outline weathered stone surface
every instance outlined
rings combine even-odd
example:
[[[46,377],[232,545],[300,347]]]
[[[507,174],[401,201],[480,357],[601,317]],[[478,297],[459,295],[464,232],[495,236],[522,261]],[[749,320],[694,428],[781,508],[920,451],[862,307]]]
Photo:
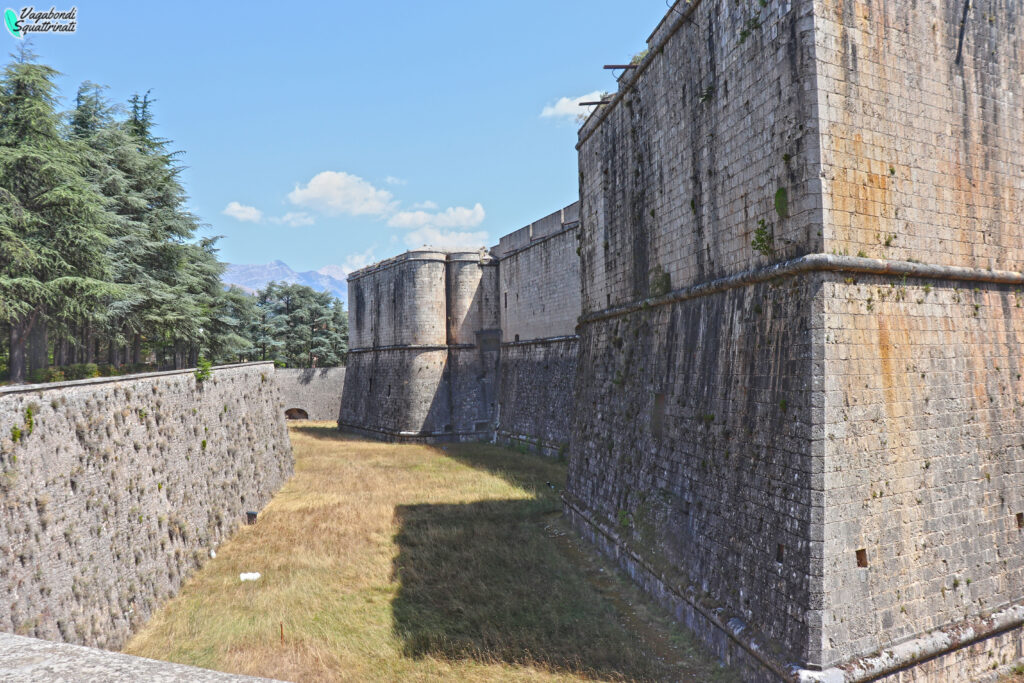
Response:
[[[351,326],[356,332],[349,357],[339,427],[389,438],[418,439],[488,439],[497,437],[552,454],[565,453],[569,436],[570,393],[575,371],[575,324],[580,310],[577,242],[578,204],[573,204],[503,238],[491,253],[423,251],[409,252],[353,273],[349,279],[353,302]],[[409,301],[420,307],[415,315],[409,309]]]
[[[46,641],[0,632],[0,679],[8,683],[34,683],[39,681],[75,683],[121,681],[144,681],[148,683],[177,682],[242,683],[272,680],[224,673],[138,657],[75,645]]]
[[[573,336],[506,344],[502,346],[499,383],[497,440],[502,443],[525,447],[552,456],[567,456],[572,419],[576,409],[574,390],[579,349],[577,337]]]
[[[280,409],[282,413],[292,409],[297,409],[305,412],[310,420],[338,420],[345,375],[345,367],[328,368],[302,369],[278,368],[273,372],[282,400]]]
[[[1021,103],[1024,98],[1024,11],[1015,0],[973,0],[969,2],[885,2],[814,0],[814,39],[821,157],[823,251],[927,262],[945,265],[1024,271],[1024,155],[1024,116]]]
[[[813,681],[976,679],[1020,656],[1024,601],[1024,428],[1021,393],[1024,178],[1024,12],[1010,0],[946,3],[795,0],[760,2],[678,0],[651,36],[647,57],[620,78],[619,92],[581,127],[579,227],[561,211],[502,238],[495,249],[502,348],[498,377],[497,437],[553,449],[572,420],[567,511],[580,528],[748,675]],[[444,363],[433,375],[388,359],[383,342],[374,341],[381,369],[362,374],[359,384],[446,381]],[[399,413],[455,415],[458,400],[473,404],[472,387],[447,382],[445,393],[392,406]],[[445,345],[466,332],[468,316],[458,313],[449,323]],[[573,252],[579,255],[579,299],[573,291]],[[572,410],[561,402],[575,367]],[[387,414],[385,402],[363,412]]]
[[[580,289],[578,245],[578,203],[575,203],[532,224],[503,237],[491,253],[499,259],[498,280],[502,341],[506,343],[575,335],[575,327],[580,311]]]
[[[446,439],[484,438],[493,432],[499,343],[496,262],[484,252],[417,251],[407,253],[355,272],[348,279],[353,302],[351,328],[358,331],[351,342],[338,426],[391,438]]]
[[[1024,298],[1015,287],[862,277],[851,283],[836,277],[821,289],[825,315],[823,408],[825,513],[824,520],[824,574],[826,663],[837,663],[956,622],[977,618],[1024,598],[1024,554],[1018,513],[1024,513],[1024,410],[1021,405],[1024,340]],[[867,568],[858,567],[857,550],[865,551]]]
[[[1024,432],[1019,403],[1022,324],[1015,276],[996,271],[1023,271],[1024,150],[1024,11],[1004,0],[944,4],[819,0],[768,3],[705,2],[677,2],[649,40],[650,52],[637,69],[624,73],[615,100],[592,115],[580,132],[582,310],[576,412],[567,503],[578,524],[616,529],[600,543],[619,558],[642,557],[649,568],[641,582],[660,597],[672,592],[744,624],[732,639],[793,668],[800,680],[972,680],[1021,656],[1020,622],[992,619],[1024,601],[1024,521]],[[858,258],[827,264],[820,258],[777,282],[757,275],[757,270],[797,256],[828,254],[924,262],[936,277],[885,275],[901,264]],[[696,620],[713,645],[724,627]],[[869,660],[879,667],[867,673],[854,663]],[[953,267],[990,269],[991,277]]]
[[[188,574],[207,559],[210,551],[245,518],[245,511],[261,509],[292,472],[293,460],[272,363],[217,367],[205,382],[198,383],[191,370],[0,389],[0,587],[0,631],[109,648],[119,647],[135,627],[144,622],[161,601],[175,594]]]
[[[808,636],[808,606],[811,590],[808,560],[813,495],[811,437],[813,315],[805,305],[819,285],[813,277],[743,288],[588,324],[582,328],[577,403],[590,409],[576,411],[567,488],[589,513],[614,528],[635,547],[652,550],[652,562],[682,585],[693,587],[779,644],[798,644],[785,654],[796,660]]]

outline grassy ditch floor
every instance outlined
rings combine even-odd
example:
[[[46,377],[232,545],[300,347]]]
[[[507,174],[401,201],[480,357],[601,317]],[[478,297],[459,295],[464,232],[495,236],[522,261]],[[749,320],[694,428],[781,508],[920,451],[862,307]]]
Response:
[[[439,447],[387,444],[344,437],[329,423],[305,423],[291,428],[297,471],[250,527],[243,527],[126,646],[127,653],[221,670],[298,681],[436,680],[449,679],[478,681],[607,679],[616,680],[733,681],[737,676],[723,669],[664,613],[585,544],[562,520],[558,491],[566,478],[564,464],[488,445],[462,444]],[[240,582],[241,572],[261,572],[259,581]]]

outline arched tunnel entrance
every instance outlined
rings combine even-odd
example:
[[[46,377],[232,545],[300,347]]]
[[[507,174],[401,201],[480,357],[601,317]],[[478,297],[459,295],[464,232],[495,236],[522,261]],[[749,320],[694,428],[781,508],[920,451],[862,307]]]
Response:
[[[290,408],[285,411],[286,419],[293,420],[307,420],[309,419],[307,411],[303,409],[297,408]]]

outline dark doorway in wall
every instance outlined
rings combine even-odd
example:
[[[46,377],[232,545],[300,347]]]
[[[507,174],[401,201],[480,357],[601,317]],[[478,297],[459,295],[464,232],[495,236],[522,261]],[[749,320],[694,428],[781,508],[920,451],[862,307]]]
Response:
[[[286,409],[285,413],[286,419],[293,420],[307,420],[309,419],[307,411],[297,408]]]

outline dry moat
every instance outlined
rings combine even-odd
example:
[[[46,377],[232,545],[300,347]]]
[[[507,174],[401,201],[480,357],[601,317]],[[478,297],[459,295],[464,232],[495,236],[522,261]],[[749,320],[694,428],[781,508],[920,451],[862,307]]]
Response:
[[[559,497],[566,466],[552,460],[479,443],[437,447],[387,444],[344,437],[329,423],[300,423],[290,428],[296,462],[295,475],[274,497],[255,525],[241,528],[127,644],[128,653],[227,671],[291,680],[573,680],[577,679],[731,681],[737,677],[708,656],[658,607],[574,534],[562,518]],[[240,582],[241,572],[261,572],[259,581]]]

